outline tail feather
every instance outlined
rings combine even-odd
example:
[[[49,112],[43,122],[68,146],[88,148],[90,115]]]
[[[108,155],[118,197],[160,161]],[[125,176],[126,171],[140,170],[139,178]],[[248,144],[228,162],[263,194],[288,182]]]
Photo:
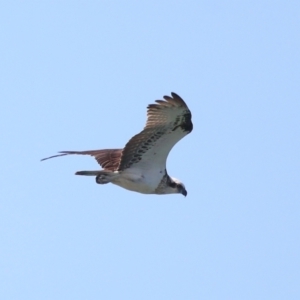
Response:
[[[117,173],[109,171],[101,170],[97,170],[99,171],[78,171],[74,174],[77,175],[92,176],[96,176],[96,182],[99,184],[106,184],[114,181],[114,179],[119,177],[119,173],[117,171]]]
[[[96,176],[100,174],[102,172],[99,170],[97,171],[78,171],[74,174],[77,175],[92,176]]]

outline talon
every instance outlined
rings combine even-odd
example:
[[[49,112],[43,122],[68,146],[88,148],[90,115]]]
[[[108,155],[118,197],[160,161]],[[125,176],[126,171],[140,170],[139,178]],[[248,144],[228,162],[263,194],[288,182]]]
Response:
[[[106,184],[110,182],[107,180],[105,175],[98,174],[100,175],[96,176],[96,183],[99,184]]]

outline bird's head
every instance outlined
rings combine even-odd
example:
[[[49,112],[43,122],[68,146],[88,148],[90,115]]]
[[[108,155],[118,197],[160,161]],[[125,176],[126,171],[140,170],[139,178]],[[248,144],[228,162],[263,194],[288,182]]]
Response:
[[[185,196],[187,196],[187,192],[185,186],[182,182],[177,179],[173,177],[170,177],[169,186],[170,190],[171,188],[172,193],[179,193]]]

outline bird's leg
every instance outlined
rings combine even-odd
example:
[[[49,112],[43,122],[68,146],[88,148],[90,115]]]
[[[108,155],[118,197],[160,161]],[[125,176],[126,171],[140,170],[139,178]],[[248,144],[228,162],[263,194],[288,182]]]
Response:
[[[100,174],[96,176],[96,183],[101,184],[106,184],[110,182],[110,181],[107,177],[106,175]]]
[[[100,171],[98,175],[96,177],[96,183],[101,184],[106,184],[113,181],[116,177],[120,177],[119,176],[118,172],[104,171]]]

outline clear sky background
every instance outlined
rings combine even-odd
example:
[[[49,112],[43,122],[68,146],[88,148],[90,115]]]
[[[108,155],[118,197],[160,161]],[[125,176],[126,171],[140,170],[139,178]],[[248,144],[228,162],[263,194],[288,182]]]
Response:
[[[4,300],[25,299],[240,299],[300,299],[300,77],[300,1],[166,1],[0,1],[0,74],[1,78],[0,101],[1,152],[0,161],[0,298]],[[73,176],[75,171],[98,169],[98,164],[90,157],[71,156],[40,162],[41,158],[55,154],[58,150],[84,150],[123,147],[130,137],[142,130],[146,119],[146,106],[173,90],[185,99],[193,113],[194,131],[174,147],[168,159],[168,173],[184,181],[189,196],[175,195],[162,196],[137,194],[112,185],[97,185],[92,177]]]

